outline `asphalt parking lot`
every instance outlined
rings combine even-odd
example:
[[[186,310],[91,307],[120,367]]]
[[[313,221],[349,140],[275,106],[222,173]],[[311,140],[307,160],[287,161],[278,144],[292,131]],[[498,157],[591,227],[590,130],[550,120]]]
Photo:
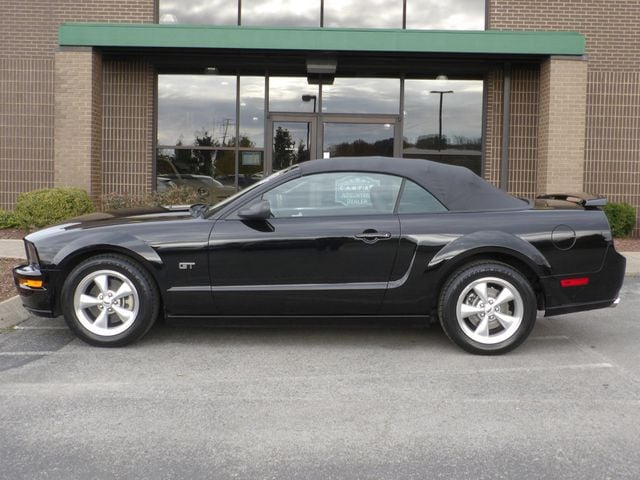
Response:
[[[530,339],[516,351],[496,358],[468,355],[449,342],[439,328],[422,329],[410,323],[271,322],[260,325],[226,321],[211,325],[157,325],[141,343],[122,349],[98,349],[74,339],[60,320],[31,319],[0,334],[0,479],[166,478],[493,478],[640,479],[640,278],[627,278],[619,308],[539,320]]]

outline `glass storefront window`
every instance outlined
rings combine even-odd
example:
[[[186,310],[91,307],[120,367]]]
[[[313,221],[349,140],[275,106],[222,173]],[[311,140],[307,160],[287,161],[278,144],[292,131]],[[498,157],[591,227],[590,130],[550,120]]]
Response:
[[[323,113],[351,113],[382,114],[399,114],[400,79],[384,78],[335,78],[334,85],[323,85],[323,96],[322,109]]]
[[[427,29],[450,30],[483,30],[485,27],[485,0],[452,0],[448,1],[436,0],[407,0],[406,25],[406,29]]]
[[[483,80],[440,81],[436,80],[405,80],[405,89],[404,136],[403,157],[424,158],[467,167],[479,175],[481,174],[482,116]]]
[[[324,0],[324,26],[329,27],[352,28],[393,28],[398,29],[402,28],[403,3],[402,0]]]
[[[317,110],[318,106],[317,100],[319,99],[319,87],[316,85],[309,85],[307,81],[306,77],[269,77],[269,110],[273,112],[307,112],[312,113]]]
[[[157,136],[159,145],[208,146],[231,147],[235,138],[236,88],[236,76],[181,75],[162,75],[158,76],[158,129]]]
[[[276,2],[269,0],[241,0],[241,24],[249,26],[267,26],[290,27],[320,27],[320,0],[280,0]]]
[[[240,78],[240,95],[239,104],[240,114],[240,137],[239,146],[243,148],[260,148],[264,147],[264,109],[265,81],[264,77],[248,77],[244,76]]]
[[[328,157],[355,156],[366,156],[370,155],[381,156],[393,156],[394,136],[394,126],[390,124],[381,124],[328,122],[323,125],[324,136],[323,151],[323,156]]]
[[[238,5],[237,1],[233,2],[222,0],[159,0],[159,23],[164,24],[170,24],[174,23],[185,24],[233,25],[237,25],[238,19]]]

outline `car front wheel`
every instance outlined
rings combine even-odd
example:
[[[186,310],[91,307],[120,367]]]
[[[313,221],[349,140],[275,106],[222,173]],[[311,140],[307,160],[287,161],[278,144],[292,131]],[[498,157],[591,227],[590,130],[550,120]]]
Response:
[[[61,297],[61,305],[65,319],[70,328],[76,335],[89,344],[106,347],[124,346],[139,339],[151,328],[159,312],[159,297],[154,283],[147,272],[135,262],[121,255],[99,255],[81,263],[73,269],[64,284]]]
[[[497,262],[483,261],[465,266],[454,273],[446,283],[441,293],[439,305],[439,318],[445,333],[457,344],[467,351],[478,354],[498,354],[505,353],[515,348],[525,340],[533,328],[537,314],[535,294],[528,280],[518,271],[508,265]]]

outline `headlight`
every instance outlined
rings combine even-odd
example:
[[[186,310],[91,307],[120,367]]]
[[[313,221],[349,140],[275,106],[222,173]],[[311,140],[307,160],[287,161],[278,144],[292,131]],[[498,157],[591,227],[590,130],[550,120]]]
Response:
[[[31,265],[35,265],[35,266],[39,265],[39,259],[38,254],[36,248],[34,244],[30,242],[25,240],[25,246],[28,264]]]

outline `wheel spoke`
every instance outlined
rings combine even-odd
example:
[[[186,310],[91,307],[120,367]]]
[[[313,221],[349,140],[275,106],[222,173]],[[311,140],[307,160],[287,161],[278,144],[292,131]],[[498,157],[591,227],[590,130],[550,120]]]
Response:
[[[486,303],[488,299],[487,294],[487,284],[488,283],[484,282],[478,284],[473,287],[474,292],[479,296],[482,301],[482,302]]]
[[[131,295],[133,292],[129,285],[127,283],[123,283],[114,295],[112,299],[115,300]]]
[[[463,318],[466,318],[472,315],[477,315],[484,312],[483,308],[463,303],[461,306],[461,314]]]
[[[518,321],[518,318],[513,316],[507,315],[503,313],[498,312],[494,312],[495,316],[502,327],[506,330],[514,324],[514,322]]]
[[[494,306],[497,306],[502,304],[506,302],[512,301],[514,298],[513,292],[508,288],[504,287],[494,301]]]
[[[79,307],[82,309],[90,308],[91,307],[96,306],[102,303],[98,298],[89,295],[83,294],[80,296],[80,300]]]
[[[93,324],[95,328],[104,329],[108,328],[108,313],[106,309],[103,309],[98,316]]]
[[[484,317],[478,325],[474,332],[475,334],[480,336],[483,337],[489,337],[489,324],[488,317]]]
[[[108,286],[108,276],[106,275],[100,275],[95,277],[93,281],[99,289],[101,294],[106,295],[109,289]]]
[[[112,307],[116,314],[122,322],[123,323],[124,323],[130,320],[133,314],[131,311],[119,306],[114,305],[113,307]]]

